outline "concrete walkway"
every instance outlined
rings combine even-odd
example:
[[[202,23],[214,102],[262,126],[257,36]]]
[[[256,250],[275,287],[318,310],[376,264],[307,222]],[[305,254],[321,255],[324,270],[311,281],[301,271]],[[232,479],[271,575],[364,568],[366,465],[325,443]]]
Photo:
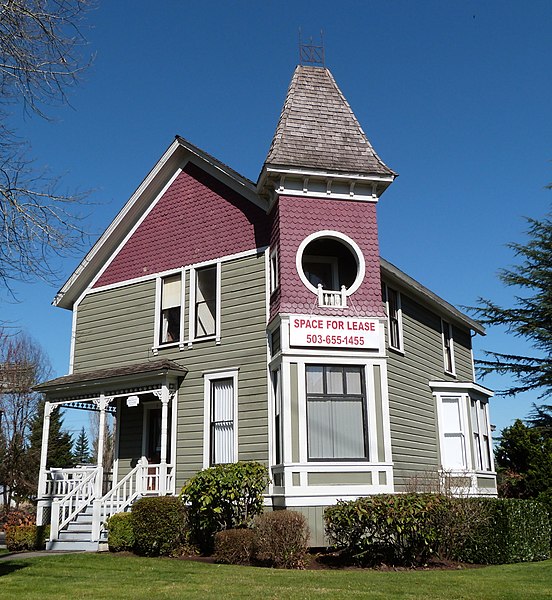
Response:
[[[16,559],[22,559],[42,557],[48,557],[52,556],[69,554],[82,553],[82,551],[32,551],[30,552],[12,552],[5,554],[0,554],[0,561]]]

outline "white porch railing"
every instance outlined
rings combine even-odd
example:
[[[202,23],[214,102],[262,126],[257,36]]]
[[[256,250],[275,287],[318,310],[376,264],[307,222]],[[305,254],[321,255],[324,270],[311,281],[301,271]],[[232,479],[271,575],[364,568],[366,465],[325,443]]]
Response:
[[[88,466],[68,469],[52,468],[46,471],[45,476],[45,488],[43,496],[51,498],[56,497],[63,497],[70,493],[75,488],[92,472],[97,470],[97,466]]]
[[[318,305],[321,307],[330,307],[347,308],[347,302],[346,287],[342,286],[340,291],[326,290],[322,288],[322,284],[318,284],[317,291],[318,289]]]
[[[59,532],[80,512],[91,503],[95,496],[98,485],[98,480],[101,476],[102,469],[99,466],[91,470],[87,470],[87,474],[60,499],[52,501],[51,526],[51,540],[57,539]]]
[[[100,499],[94,500],[92,540],[98,540],[108,518],[119,512],[123,512],[139,497],[145,495],[163,495],[172,492],[174,483],[173,466],[165,464],[149,464],[145,461],[140,461],[137,466],[115,485],[112,489]]]

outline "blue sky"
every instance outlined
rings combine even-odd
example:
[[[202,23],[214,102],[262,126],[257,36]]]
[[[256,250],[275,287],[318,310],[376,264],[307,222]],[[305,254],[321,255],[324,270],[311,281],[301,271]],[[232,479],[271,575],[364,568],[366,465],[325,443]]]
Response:
[[[80,85],[70,91],[71,106],[52,110],[53,123],[19,115],[19,133],[30,139],[36,164],[62,176],[66,190],[92,190],[87,226],[94,239],[102,232],[178,133],[255,181],[264,161],[298,55],[298,29],[306,39],[324,30],[326,62],[377,152],[400,176],[380,200],[378,209],[381,255],[455,305],[473,305],[480,295],[508,305],[515,291],[505,289],[497,279],[497,270],[515,263],[507,242],[526,240],[524,216],[541,217],[550,209],[552,193],[543,187],[552,181],[552,77],[552,3],[547,0],[518,1],[328,1],[286,0],[257,2],[241,0],[186,2],[177,0],[100,2],[88,16],[83,30],[95,59]],[[17,285],[18,304],[2,298],[2,318],[28,331],[48,353],[56,376],[66,374],[68,366],[71,313],[49,306],[59,285],[34,284]],[[491,417],[498,430],[527,413],[537,394],[492,400]],[[485,338],[475,338],[476,356],[483,348],[506,352],[531,352],[526,343],[492,328]],[[60,285],[77,265],[83,253],[61,263]],[[488,376],[482,383],[498,390],[509,382]],[[74,429],[80,425],[68,416],[65,421]]]

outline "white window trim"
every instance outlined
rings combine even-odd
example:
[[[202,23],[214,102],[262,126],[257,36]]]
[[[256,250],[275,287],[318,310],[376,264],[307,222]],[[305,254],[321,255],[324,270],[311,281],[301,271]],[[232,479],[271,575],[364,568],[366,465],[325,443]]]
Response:
[[[203,447],[203,468],[210,468],[210,447],[211,409],[211,385],[213,381],[232,378],[233,384],[233,405],[234,425],[233,429],[234,439],[234,458],[237,463],[238,459],[238,380],[239,368],[229,368],[225,370],[209,371],[203,372],[204,382],[204,424]]]
[[[275,249],[270,252],[269,257],[270,286],[269,290],[270,294],[274,293],[279,287],[280,280],[279,265],[279,254],[277,249]]]
[[[355,280],[351,286],[344,291],[346,296],[352,295],[360,286],[364,279],[366,267],[364,257],[360,248],[353,239],[342,233],[332,230],[323,230],[314,233],[306,237],[299,246],[296,255],[296,268],[299,276],[303,284],[314,294],[318,294],[318,289],[312,285],[305,275],[302,266],[302,260],[305,248],[314,240],[322,238],[335,238],[347,246],[356,259],[357,263],[357,275]]]
[[[392,350],[404,354],[404,341],[403,330],[402,307],[402,294],[398,289],[391,287],[387,284],[383,283],[385,290],[385,310],[387,317],[388,348]],[[391,335],[391,322],[389,306],[389,289],[391,289],[397,294],[397,309],[398,331],[398,346],[393,346],[391,343],[392,336]]]
[[[217,262],[205,263],[190,269],[189,316],[188,327],[189,325],[189,333],[188,346],[192,346],[193,342],[200,342],[208,340],[215,340],[217,344],[221,344],[221,262],[219,259]],[[196,289],[197,279],[196,274],[198,270],[216,265],[216,303],[215,326],[215,335],[197,337],[195,335],[196,301]]]
[[[468,413],[469,395],[451,391],[435,394],[437,401],[438,429],[439,433],[440,457],[440,462],[441,468],[445,471],[463,471],[474,470],[472,456],[468,449],[468,445],[466,442],[469,438],[471,429],[468,427],[469,419]],[[451,398],[458,398],[459,405],[460,425],[460,429],[462,444],[461,448],[464,465],[463,467],[456,466],[452,467],[443,463],[445,455],[445,439],[443,429],[443,424],[444,420],[442,406],[442,400]]]
[[[186,276],[186,269],[182,268],[169,273],[164,273],[156,277],[155,302],[154,335],[152,349],[157,355],[158,349],[174,347],[184,344],[184,323],[186,308],[185,302],[186,298],[185,290]],[[181,302],[180,307],[181,311],[180,320],[180,327],[179,340],[171,343],[161,343],[161,321],[162,283],[163,279],[172,276],[180,274],[181,280]]]
[[[476,406],[476,414],[479,439],[479,448],[476,447],[473,423],[471,421],[471,434],[472,432],[471,444],[473,455],[474,469],[479,473],[490,473],[494,472],[494,460],[492,442],[492,434],[489,419],[489,403],[481,400],[475,397],[470,396],[468,399],[470,411],[471,411],[471,403],[474,402]],[[486,436],[488,440],[489,468],[490,469],[476,468],[477,460],[476,456],[479,451],[482,453],[488,449],[483,446],[483,436]],[[482,407],[485,413],[486,427],[483,427],[480,421],[480,407]]]
[[[455,377],[456,377],[455,360],[454,344],[453,331],[452,323],[441,318],[441,334],[442,342],[443,358],[443,362],[444,372]],[[452,370],[448,370],[447,359],[447,351],[445,341],[446,338],[448,338],[449,342]],[[448,328],[448,335],[445,334],[445,323]]]

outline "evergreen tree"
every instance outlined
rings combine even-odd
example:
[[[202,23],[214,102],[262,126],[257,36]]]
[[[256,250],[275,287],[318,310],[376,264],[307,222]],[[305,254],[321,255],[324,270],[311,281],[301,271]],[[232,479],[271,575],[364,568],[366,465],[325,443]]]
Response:
[[[83,426],[76,441],[73,454],[74,460],[76,464],[88,464],[91,459],[88,437],[87,436]]]
[[[75,459],[72,452],[73,444],[72,436],[68,432],[63,429],[63,416],[59,408],[52,411],[50,418],[50,427],[48,444],[47,463],[47,467],[69,468],[75,465]],[[38,483],[42,438],[44,410],[44,403],[42,402],[31,424],[30,440],[28,455],[29,465],[33,473],[33,483],[35,490]]]
[[[532,356],[486,352],[487,360],[477,360],[479,370],[484,374],[492,372],[513,375],[515,383],[499,393],[511,396],[524,391],[539,390],[541,398],[552,395],[552,211],[543,220],[527,219],[529,226],[528,232],[530,239],[526,244],[509,244],[516,256],[523,260],[514,268],[502,270],[498,277],[507,286],[518,288],[527,293],[517,296],[515,306],[511,308],[502,307],[489,300],[479,298],[479,307],[473,309],[482,323],[489,325],[504,325],[508,332],[528,340],[537,352]]]

